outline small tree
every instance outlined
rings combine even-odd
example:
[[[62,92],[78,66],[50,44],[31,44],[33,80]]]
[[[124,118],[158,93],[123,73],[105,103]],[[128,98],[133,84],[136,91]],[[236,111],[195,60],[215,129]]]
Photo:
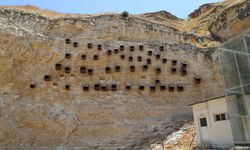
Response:
[[[129,15],[128,11],[123,11],[121,15],[121,16],[125,18],[129,16]]]

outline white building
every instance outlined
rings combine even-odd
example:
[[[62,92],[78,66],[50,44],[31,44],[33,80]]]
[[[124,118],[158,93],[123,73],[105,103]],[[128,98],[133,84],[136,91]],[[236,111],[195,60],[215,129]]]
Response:
[[[188,105],[192,107],[196,132],[196,136],[197,144],[207,143],[213,148],[228,148],[234,146],[234,142],[232,132],[230,121],[228,115],[228,110],[226,101],[225,97],[221,97],[217,98],[211,99],[194,104]]]

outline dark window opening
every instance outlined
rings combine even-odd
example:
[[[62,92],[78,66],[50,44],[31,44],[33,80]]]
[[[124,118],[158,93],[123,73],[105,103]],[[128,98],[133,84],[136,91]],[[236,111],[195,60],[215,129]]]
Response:
[[[130,46],[130,50],[132,53],[135,49],[134,46]]]
[[[177,85],[177,91],[180,92],[184,91],[184,87],[181,85]]]
[[[120,57],[123,61],[125,59],[125,55],[121,55]]]
[[[101,90],[103,91],[107,91],[108,89],[108,85],[104,84],[101,85]]]
[[[118,49],[114,49],[114,53],[117,54],[119,53],[119,50]]]
[[[117,85],[116,84],[112,84],[111,86],[111,90],[114,91],[118,90],[117,89]]]
[[[65,73],[70,73],[71,72],[71,68],[69,67],[65,67]]]
[[[185,69],[186,67],[187,69],[187,63],[181,63],[181,68]]]
[[[164,46],[160,46],[159,49],[160,51],[164,51]]]
[[[177,69],[173,67],[171,67],[170,71],[172,72],[170,73],[174,73],[173,74],[177,72]]]
[[[93,75],[93,71],[94,73],[93,69],[88,69],[88,75]]]
[[[225,114],[221,114],[221,120],[226,120],[226,115]]]
[[[66,59],[70,59],[71,58],[71,54],[70,53],[66,53],[65,56]]]
[[[83,85],[83,91],[89,91],[89,85],[85,84],[87,85]]]
[[[152,56],[152,51],[148,51],[148,56]]]
[[[55,70],[61,70],[62,65],[60,64],[56,64],[55,66]]]
[[[94,55],[93,58],[94,60],[98,60],[99,59],[98,55]]]
[[[155,84],[159,84],[160,82],[159,78],[158,80],[157,78],[155,81]]]
[[[86,67],[82,66],[81,68],[80,66],[80,73],[86,73]]]
[[[106,73],[111,73],[111,67],[106,67],[105,69]]]
[[[97,47],[97,50],[101,51],[102,49],[102,45],[99,44]]]
[[[143,45],[140,45],[139,48],[140,51],[143,51],[144,49]]]
[[[98,91],[100,90],[100,84],[95,84],[94,87],[95,90]]]
[[[226,115],[225,113],[221,113],[223,114],[218,114],[214,115],[215,122],[216,121],[222,121],[227,120]]]
[[[44,80],[47,81],[51,81],[51,76],[49,75],[44,75]]]
[[[33,88],[31,89],[36,88],[36,84],[30,84],[30,88]]]
[[[147,64],[151,64],[151,59],[147,59]]]
[[[81,59],[84,60],[86,60],[87,56],[85,55],[81,55]]]
[[[66,44],[70,44],[71,42],[71,40],[69,39],[67,39],[65,40]]]
[[[167,59],[165,58],[163,58],[162,61],[162,63],[167,63]]]
[[[144,90],[145,88],[145,86],[143,85],[139,85],[139,90]]]
[[[130,72],[135,72],[135,66],[130,66]]]
[[[153,84],[152,86],[151,84],[150,89],[152,92],[155,92],[156,88]]]
[[[138,56],[137,59],[137,61],[141,62],[142,61],[142,57],[140,56]]]
[[[195,84],[200,84],[201,82],[201,78],[197,77],[194,77],[194,80]]]
[[[108,55],[112,55],[112,50],[108,50],[107,53]]]
[[[70,90],[70,85],[66,84],[68,85],[65,85],[65,90]]]
[[[142,71],[147,71],[148,69],[148,65],[143,65],[142,69],[144,70]]]
[[[128,84],[125,86],[126,90],[131,90],[131,84]]]
[[[185,69],[181,69],[181,76],[183,76],[187,75],[187,70]]]
[[[157,67],[155,70],[156,74],[160,74],[161,72],[161,68]]]
[[[131,56],[129,56],[129,61],[132,62],[133,61],[133,57]]]
[[[156,54],[156,59],[160,59],[160,54]]]
[[[160,85],[160,90],[162,91],[166,90],[166,85]]]
[[[92,43],[88,43],[87,46],[90,50],[92,47]]]
[[[172,65],[176,65],[177,64],[177,60],[172,60]]]
[[[116,72],[120,72],[121,71],[121,67],[119,66],[115,66],[115,70]]]
[[[173,92],[175,88],[174,87],[173,85],[169,85],[168,90],[170,91],[168,92]]]
[[[124,51],[125,50],[124,46],[120,46],[120,51]]]
[[[202,127],[206,127],[207,126],[207,122],[206,118],[200,118],[200,126]]]
[[[73,45],[73,47],[77,48],[78,46],[78,42],[74,42]]]

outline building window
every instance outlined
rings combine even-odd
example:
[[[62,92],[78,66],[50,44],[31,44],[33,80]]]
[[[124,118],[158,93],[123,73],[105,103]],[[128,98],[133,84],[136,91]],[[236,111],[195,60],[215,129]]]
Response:
[[[207,126],[207,122],[206,118],[200,118],[200,126],[202,127],[206,127]]]
[[[220,114],[215,114],[214,117],[215,122],[218,121],[222,121],[227,120],[227,116],[226,113],[222,113]]]

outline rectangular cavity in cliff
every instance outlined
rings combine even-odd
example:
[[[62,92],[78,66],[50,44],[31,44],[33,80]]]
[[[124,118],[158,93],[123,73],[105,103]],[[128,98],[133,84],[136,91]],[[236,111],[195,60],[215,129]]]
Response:
[[[114,54],[118,54],[119,52],[119,50],[118,49],[114,49]]]
[[[162,71],[160,67],[156,67],[158,68],[155,68],[155,72],[156,74],[160,74]]]
[[[94,83],[94,89],[97,91],[101,90],[100,89],[100,84],[96,83],[95,85]]]
[[[82,54],[81,57],[82,60],[86,60],[87,58],[88,57],[84,54]]]
[[[160,79],[155,79],[155,84],[159,84],[160,83]]]
[[[89,92],[89,85],[88,84],[84,84],[83,87],[83,91],[87,92],[88,90]]]
[[[172,65],[177,65],[177,59],[176,61],[175,59],[171,61],[172,63]]]
[[[174,92],[175,87],[173,86],[175,85],[169,85],[168,88],[169,92]]]
[[[125,55],[120,55],[120,57],[123,61],[125,59]]]
[[[153,52],[151,51],[149,51],[147,52],[148,56],[152,56]]]
[[[148,69],[148,65],[143,65],[142,68],[143,71],[147,71]]]
[[[132,52],[136,49],[135,48],[134,46],[130,46],[130,52]]]
[[[130,72],[135,72],[135,66],[130,66]]]
[[[137,61],[141,62],[142,61],[142,57],[140,56],[138,56],[137,59]]]
[[[129,56],[129,62],[132,62],[133,60],[133,56]]]
[[[187,63],[183,62],[181,64],[181,68],[185,69],[186,67],[187,69]]]
[[[201,78],[199,77],[195,77],[193,78],[194,80],[195,85],[196,84],[200,84],[201,82]]]
[[[112,69],[111,71],[111,67],[105,67],[105,72],[107,73],[111,73]]]
[[[125,49],[126,48],[122,45],[121,47],[120,45],[120,51],[124,51]]]
[[[78,42],[74,42],[73,45],[74,48],[77,48],[78,46]]]
[[[55,70],[61,70],[62,66],[61,64],[55,64]]]
[[[70,90],[70,85],[68,84],[65,85],[65,90]]]
[[[81,66],[80,69],[80,73],[86,73],[86,67],[85,66]]]
[[[170,70],[171,73],[174,74],[178,71],[177,70],[175,67],[171,67]]]
[[[70,53],[66,53],[65,56],[66,59],[70,59],[71,58],[71,54]]]
[[[49,75],[44,75],[44,80],[47,81],[51,81],[51,76]]]
[[[66,39],[65,42],[66,44],[70,44],[71,42],[71,40],[70,39]]]
[[[180,72],[181,72],[181,76],[186,76],[187,74],[187,70],[185,69],[181,69]]]
[[[160,86],[160,90],[163,91],[167,90],[166,89],[166,85],[165,84],[161,84]]]
[[[93,58],[93,60],[98,60],[99,59],[98,55],[94,55]]]
[[[101,84],[101,90],[104,91],[108,91],[108,85],[106,84]]]
[[[102,49],[102,45],[99,44],[97,47],[97,50],[101,51]]]
[[[150,90],[151,92],[155,92],[156,90],[156,86],[154,85],[150,85]]]
[[[88,75],[93,75],[94,71],[92,68],[90,68],[86,71],[88,71]]]
[[[115,70],[116,72],[120,72],[121,71],[121,67],[119,66],[115,66]]]
[[[177,85],[177,91],[180,92],[184,91],[184,86],[182,85]]]
[[[65,67],[65,73],[70,73],[71,72],[71,68],[69,67]]]
[[[164,46],[160,46],[159,49],[160,51],[164,51]]]
[[[140,51],[143,51],[144,49],[143,45],[140,45],[139,48]]]
[[[146,87],[142,84],[139,85],[139,90],[143,91],[145,88]]]
[[[107,53],[108,55],[112,55],[112,50],[108,50]]]
[[[132,84],[131,83],[127,83],[125,86],[126,91],[127,90],[131,90]]]
[[[30,87],[31,89],[36,88],[36,84],[32,83],[31,85],[30,83]]]
[[[88,43],[87,46],[90,50],[91,49],[93,45],[91,44],[93,43]]]
[[[156,59],[160,59],[160,54],[156,54],[155,57]]]
[[[151,59],[148,58],[147,60],[147,64],[151,64]]]
[[[165,58],[163,58],[162,61],[162,63],[167,63],[167,59]]]
[[[111,87],[112,92],[113,91],[117,91],[118,87],[117,84],[112,84]]]

